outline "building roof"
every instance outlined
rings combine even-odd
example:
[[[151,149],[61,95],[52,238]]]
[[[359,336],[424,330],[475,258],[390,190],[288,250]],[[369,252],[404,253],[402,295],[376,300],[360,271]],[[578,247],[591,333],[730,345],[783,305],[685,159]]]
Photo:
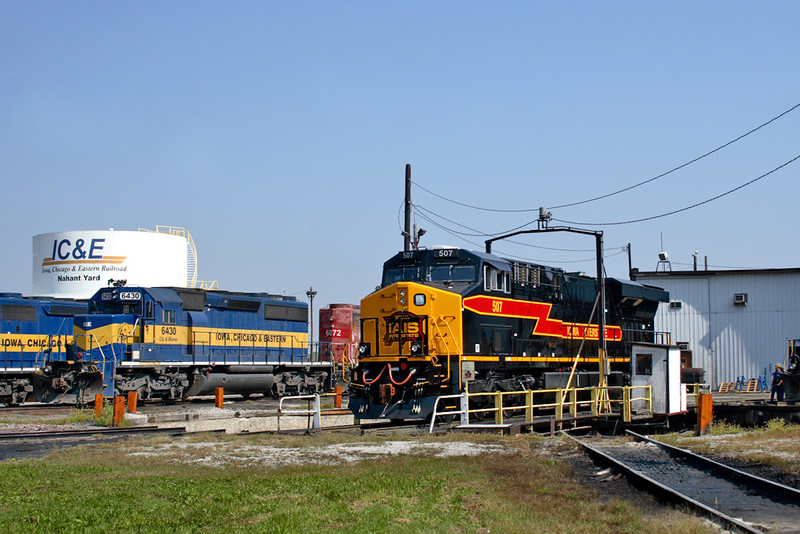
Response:
[[[653,271],[641,271],[635,268],[630,271],[631,279],[635,281],[637,277],[658,278],[693,277],[723,276],[728,275],[760,275],[783,274],[800,274],[800,267],[792,268],[749,269],[699,270]]]

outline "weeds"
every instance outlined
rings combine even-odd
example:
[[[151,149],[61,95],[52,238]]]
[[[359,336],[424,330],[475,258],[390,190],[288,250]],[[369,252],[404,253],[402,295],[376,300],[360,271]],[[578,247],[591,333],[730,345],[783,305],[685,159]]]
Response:
[[[785,420],[781,418],[770,419],[766,424],[764,428],[768,431],[782,431],[787,428],[787,424]]]
[[[96,425],[100,426],[109,427],[113,426],[113,403],[104,401],[100,417],[96,416],[94,407],[90,408],[73,408],[66,420],[66,423],[78,423],[93,420]],[[129,422],[124,419],[116,426],[121,427],[125,427],[129,426]]]
[[[711,423],[710,428],[710,435],[717,436],[727,435],[734,434],[738,434],[742,432],[742,427],[738,424],[732,424],[725,421],[716,420]]]
[[[743,429],[738,425],[729,424],[723,421],[714,421],[709,434],[705,436],[696,436],[692,434],[668,434],[660,437],[659,440],[671,445],[686,447],[699,454],[730,455],[754,463],[777,467],[786,472],[795,472],[800,470],[800,459],[796,452],[796,444],[800,438],[800,425],[786,423],[785,419],[777,418],[766,422],[764,426],[751,429]]]

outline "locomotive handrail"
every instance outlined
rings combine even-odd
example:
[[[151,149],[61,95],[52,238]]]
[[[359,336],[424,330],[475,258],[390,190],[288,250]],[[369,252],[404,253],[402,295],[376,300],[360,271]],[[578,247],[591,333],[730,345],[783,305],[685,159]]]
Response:
[[[448,344],[444,341],[444,337],[438,323],[439,319],[443,321],[456,347],[456,354],[460,354],[460,349],[456,338],[451,329],[448,321],[444,320],[443,315],[433,320],[433,324],[446,349]],[[446,351],[447,359],[447,375],[444,381],[447,382],[450,380],[451,372],[451,352],[448,348]]]
[[[307,416],[311,417],[310,421],[312,430],[321,428],[320,419],[320,395],[316,393],[312,395],[305,395],[286,397],[282,397],[279,402],[278,415],[278,430],[280,430],[280,421],[281,415],[286,415]],[[285,410],[283,407],[285,401],[291,401],[294,400],[313,400],[313,408],[308,408],[304,410]]]
[[[280,432],[280,420],[282,415],[289,416],[305,416],[309,417],[310,429],[317,430],[321,428],[321,416],[323,412],[320,399],[323,397],[337,397],[341,398],[341,392],[334,392],[330,393],[303,395],[283,397],[279,400],[278,414],[278,429]],[[285,401],[299,401],[305,400],[312,401],[310,407],[305,409],[284,409],[283,405]],[[334,411],[340,409],[333,407]]]
[[[105,371],[106,357],[101,344],[94,334],[79,334],[75,336],[76,351],[78,343],[77,337],[88,337],[89,341],[89,351],[93,350],[92,349],[92,342],[97,343],[97,349],[99,352],[102,359],[101,376],[105,380]],[[113,348],[113,344],[112,342],[111,347],[112,362],[116,365],[117,359]]]
[[[39,369],[39,356],[42,355],[42,367],[47,360],[47,354],[53,355],[53,346],[54,348],[53,338],[56,338],[56,345],[59,349],[55,352],[60,356],[63,354],[66,358],[67,350],[67,346],[70,344],[69,339],[71,336],[67,334],[61,334],[57,335],[48,335],[48,348],[38,351],[34,358],[34,367]],[[20,366],[25,358],[21,357],[20,360]],[[3,346],[3,352],[7,352],[7,348]],[[62,335],[64,338],[64,342],[62,345],[61,341]],[[4,368],[8,368],[8,362]]]
[[[437,415],[460,415],[461,420],[461,424],[467,424],[468,403],[464,401],[468,399],[468,394],[466,392],[456,395],[446,395],[440,396],[435,400],[430,424],[429,433],[432,434]],[[456,398],[460,399],[460,408],[456,411],[449,411],[439,412],[438,407],[440,400],[453,399]]]

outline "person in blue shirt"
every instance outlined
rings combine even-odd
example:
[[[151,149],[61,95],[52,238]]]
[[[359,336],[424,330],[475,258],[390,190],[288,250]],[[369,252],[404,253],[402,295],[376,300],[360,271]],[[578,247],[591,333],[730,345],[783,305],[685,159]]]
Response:
[[[783,369],[780,364],[776,364],[772,379],[771,392],[770,402],[774,403],[776,396],[777,398],[777,402],[782,402],[784,398],[783,378]]]

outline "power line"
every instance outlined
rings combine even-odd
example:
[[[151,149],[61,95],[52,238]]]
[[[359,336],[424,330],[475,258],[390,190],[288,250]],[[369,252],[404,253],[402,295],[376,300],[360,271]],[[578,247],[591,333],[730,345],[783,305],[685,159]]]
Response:
[[[775,117],[728,142],[710,151],[687,162],[661,174],[649,179],[611,193],[585,200],[551,207],[551,209],[557,209],[585,204],[613,196],[641,186],[654,181],[670,174],[688,166],[727,147],[744,138],[777,120],[800,106],[800,103],[796,105]]]
[[[444,230],[445,229],[454,235],[469,237],[495,237],[510,233],[529,224],[503,232],[494,234],[484,233],[478,230],[459,223],[427,209],[417,204],[411,204],[415,210],[420,210],[424,213],[416,212],[420,217],[434,225]],[[592,252],[596,249],[573,249],[552,247],[540,246],[509,239],[508,242],[527,247],[545,250],[561,252]],[[460,232],[451,228],[448,229],[443,225],[430,218],[436,217],[476,233],[472,233]],[[620,247],[609,247],[615,249]],[[426,216],[425,212],[431,216]]]
[[[432,195],[446,201],[460,206],[482,211],[504,213],[517,213],[538,211],[538,207],[534,209],[497,209],[481,207],[460,202],[438,194],[422,186],[418,183],[412,180],[412,182],[415,186]]]
[[[605,226],[631,224],[648,221],[669,216],[692,209],[719,199],[754,183],[768,176],[792,163],[800,158],[800,154],[790,160],[775,168],[745,183],[718,195],[692,205],[668,212],[657,215],[631,220],[615,222],[582,222],[570,221],[554,218],[552,220],[568,224],[591,226]]]
[[[739,136],[695,158],[672,169],[646,180],[613,192],[584,200],[555,206],[550,206],[551,209],[557,209],[581,205],[610,197],[633,189],[652,182],[675,172],[701,160],[733,144],[763,128],[779,119],[800,107],[800,102],[792,107],[758,126]],[[413,180],[413,184],[424,191],[436,197],[446,201],[460,206],[482,211],[502,213],[521,213],[538,211],[539,208],[519,209],[496,209],[472,205],[460,202],[436,193],[422,186]],[[530,224],[534,221],[523,226]]]
[[[576,260],[562,260],[554,261],[520,256],[511,254],[495,248],[495,254],[508,259],[515,259],[533,263],[541,263],[548,264],[555,263],[559,264],[574,263],[584,263],[596,261],[596,257]],[[471,236],[471,234],[467,234],[455,231],[437,222],[423,213],[416,212],[420,217],[453,236],[480,249],[483,245],[465,238],[464,236]],[[528,247],[561,252],[592,252],[596,249],[566,249],[538,246],[511,240],[507,242]],[[610,247],[606,250],[616,250],[616,252],[609,254],[604,254],[604,258],[610,258],[627,252],[627,246],[622,247]],[[419,206],[412,204],[413,207],[418,208]],[[458,223],[453,223],[463,227]]]

